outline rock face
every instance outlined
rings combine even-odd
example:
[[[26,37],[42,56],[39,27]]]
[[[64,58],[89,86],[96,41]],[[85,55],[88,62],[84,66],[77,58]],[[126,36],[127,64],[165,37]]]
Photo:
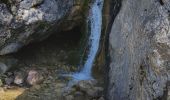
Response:
[[[10,53],[15,52],[20,48],[25,45],[33,41],[38,41],[42,40],[47,37],[52,33],[54,33],[60,29],[59,26],[66,25],[62,23],[68,23],[67,25],[67,26],[61,29],[68,28],[69,29],[77,25],[77,22],[81,22],[81,13],[80,13],[83,7],[86,0],[79,2],[79,0],[1,0],[0,3],[0,55],[2,55]],[[69,24],[71,22],[73,23]]]
[[[112,28],[110,35],[109,46],[110,60],[109,81],[108,94],[110,100],[147,100],[160,99],[165,94],[164,90],[166,90],[166,84],[170,79],[169,75],[170,75],[169,71],[170,67],[170,29],[170,15],[169,17],[170,11],[170,0],[122,0],[122,5],[121,9],[114,22]]]

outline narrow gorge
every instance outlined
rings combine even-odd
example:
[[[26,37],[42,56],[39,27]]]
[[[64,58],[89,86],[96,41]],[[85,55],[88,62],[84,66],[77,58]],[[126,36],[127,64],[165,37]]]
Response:
[[[170,100],[170,29],[170,0],[0,0],[0,100]]]

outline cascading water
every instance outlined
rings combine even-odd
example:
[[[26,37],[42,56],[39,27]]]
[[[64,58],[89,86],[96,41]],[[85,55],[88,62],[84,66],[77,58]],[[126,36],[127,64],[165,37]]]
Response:
[[[95,0],[95,1],[92,6],[90,10],[88,20],[90,27],[90,35],[88,43],[89,47],[89,52],[88,57],[85,63],[83,68],[80,72],[72,74],[71,76],[76,80],[85,80],[92,79],[91,72],[93,64],[94,61],[99,47],[101,33],[102,21],[102,12],[103,4],[103,0]]]

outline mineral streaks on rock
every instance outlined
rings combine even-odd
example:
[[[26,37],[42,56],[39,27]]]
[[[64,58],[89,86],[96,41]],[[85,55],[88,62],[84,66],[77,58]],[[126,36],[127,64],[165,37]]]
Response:
[[[158,1],[150,0],[122,0],[122,7],[113,24],[112,29],[110,34],[109,51],[111,59],[109,75],[109,89],[108,91],[110,100],[151,100],[161,98],[164,94],[164,90],[166,90],[166,84],[170,79],[169,75],[170,75],[169,71],[170,65],[170,33],[169,29],[170,27],[169,14],[168,9],[169,11],[170,1],[166,0],[163,5]]]
[[[10,0],[6,1],[2,0],[4,1],[0,1],[0,55],[8,54],[11,53],[15,52],[20,48],[23,46],[28,44],[33,41],[39,41],[46,37],[48,37],[51,33],[52,35],[53,27],[55,27],[55,31],[59,27],[61,26],[62,22],[65,23],[67,22],[67,18],[69,17],[69,20],[73,20],[72,23],[76,23],[71,26],[68,27],[74,27],[73,25],[76,25],[77,22],[75,21],[80,21],[80,19],[75,19],[73,18],[77,16],[73,16],[76,12],[76,15],[82,17],[80,10],[81,9],[82,9],[84,5],[83,6],[84,1],[81,2],[83,3],[75,6],[80,6],[79,9],[75,9],[78,10],[73,12],[72,11],[75,5],[73,4],[77,1],[73,0],[21,0],[15,0],[17,1]],[[5,49],[10,47],[10,50]]]

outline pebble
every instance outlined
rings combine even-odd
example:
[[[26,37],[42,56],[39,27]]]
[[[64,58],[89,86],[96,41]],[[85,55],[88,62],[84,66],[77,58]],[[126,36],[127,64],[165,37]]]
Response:
[[[24,73],[18,72],[16,74],[15,72],[15,77],[14,82],[15,84],[20,85],[24,83],[24,78],[25,78],[23,74]]]
[[[34,85],[38,84],[42,82],[44,78],[41,73],[35,70],[30,70],[28,73],[28,75],[26,81],[29,85]]]

